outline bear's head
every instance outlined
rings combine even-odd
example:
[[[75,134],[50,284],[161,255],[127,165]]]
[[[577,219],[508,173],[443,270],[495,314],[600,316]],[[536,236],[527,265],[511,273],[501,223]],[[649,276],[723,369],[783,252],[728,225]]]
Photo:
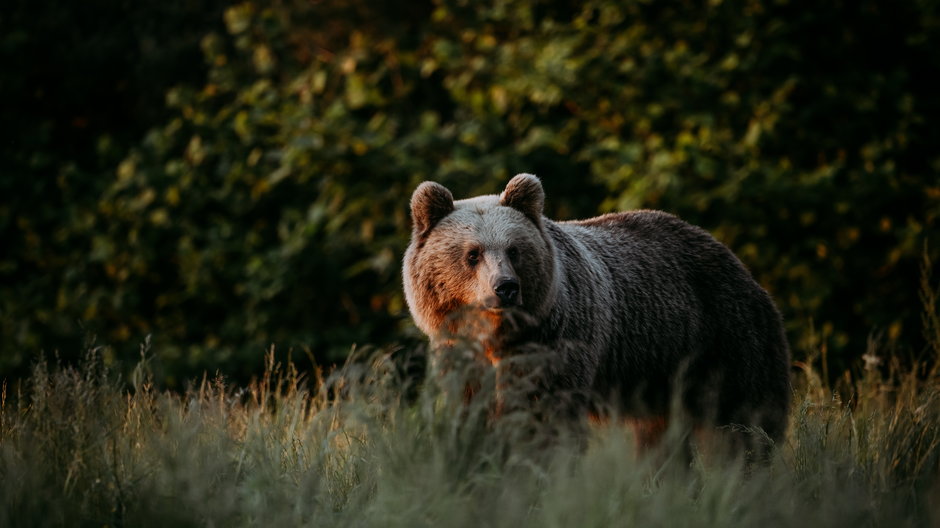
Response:
[[[403,269],[404,288],[408,305],[418,327],[436,343],[458,336],[478,338],[496,337],[509,330],[506,321],[537,321],[546,316],[554,300],[556,279],[554,247],[546,231],[542,214],[545,196],[540,180],[531,174],[520,174],[512,178],[501,195],[488,195],[455,201],[450,191],[438,183],[424,182],[415,191],[411,199],[412,238],[405,255]]]

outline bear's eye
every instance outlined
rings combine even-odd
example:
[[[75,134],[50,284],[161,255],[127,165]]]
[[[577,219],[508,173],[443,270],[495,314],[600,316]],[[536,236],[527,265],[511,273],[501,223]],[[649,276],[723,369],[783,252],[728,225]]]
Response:
[[[518,256],[519,252],[517,248],[513,246],[512,246],[507,249],[506,253],[509,259],[511,260],[515,260]]]
[[[467,257],[467,263],[471,266],[476,266],[479,261],[480,253],[478,249],[473,249],[468,252]]]

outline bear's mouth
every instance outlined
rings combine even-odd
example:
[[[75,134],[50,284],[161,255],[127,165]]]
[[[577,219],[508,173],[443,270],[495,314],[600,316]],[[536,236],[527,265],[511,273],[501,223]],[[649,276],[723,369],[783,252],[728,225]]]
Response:
[[[498,297],[496,296],[492,296],[485,299],[482,304],[482,308],[486,311],[496,313],[501,313],[509,309],[517,308],[522,304],[518,302],[507,303]]]

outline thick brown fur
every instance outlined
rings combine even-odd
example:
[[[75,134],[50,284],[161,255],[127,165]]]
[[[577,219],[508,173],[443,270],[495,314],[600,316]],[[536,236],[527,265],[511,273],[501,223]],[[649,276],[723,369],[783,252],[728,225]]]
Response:
[[[618,411],[658,427],[678,408],[694,426],[733,424],[761,428],[775,442],[785,434],[790,398],[789,353],[779,313],[768,294],[758,285],[734,254],[705,231],[666,213],[648,210],[616,213],[580,221],[555,222],[542,216],[545,194],[537,177],[522,173],[512,179],[502,193],[455,201],[445,187],[427,181],[417,188],[411,200],[414,231],[404,259],[404,287],[408,305],[418,327],[438,346],[458,335],[479,340],[497,358],[523,346],[535,345],[548,351],[549,391],[583,391],[611,404]],[[519,292],[498,294],[501,285],[516,282]]]

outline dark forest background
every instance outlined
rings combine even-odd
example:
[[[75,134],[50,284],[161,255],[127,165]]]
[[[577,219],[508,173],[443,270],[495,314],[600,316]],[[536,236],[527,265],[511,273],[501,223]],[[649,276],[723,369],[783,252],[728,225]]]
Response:
[[[547,189],[547,215],[561,220],[638,207],[665,209],[710,230],[736,252],[782,307],[796,360],[823,354],[832,373],[854,366],[867,350],[911,360],[925,355],[923,285],[936,283],[940,248],[940,15],[937,2],[924,0],[655,2],[423,1],[394,3],[361,1],[185,2],[6,0],[0,16],[0,377],[20,377],[40,354],[69,361],[94,342],[111,363],[133,363],[148,335],[164,381],[171,385],[209,369],[241,380],[261,369],[267,347],[324,364],[343,360],[354,346],[414,347],[423,340],[411,323],[401,294],[400,259],[409,237],[408,198],[419,181],[436,180],[460,197],[497,192],[515,172],[538,173]]]

